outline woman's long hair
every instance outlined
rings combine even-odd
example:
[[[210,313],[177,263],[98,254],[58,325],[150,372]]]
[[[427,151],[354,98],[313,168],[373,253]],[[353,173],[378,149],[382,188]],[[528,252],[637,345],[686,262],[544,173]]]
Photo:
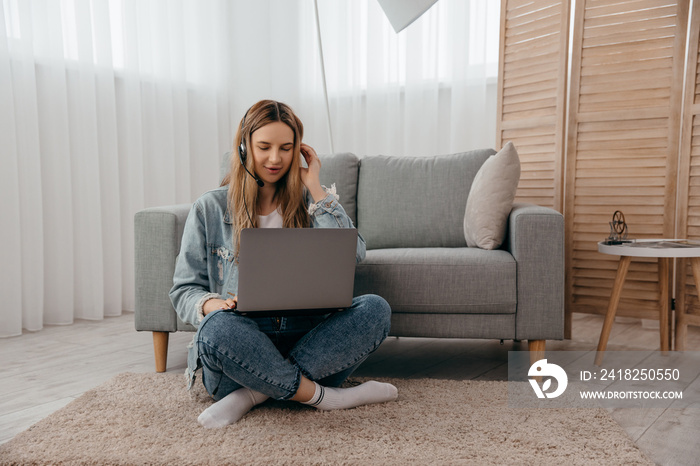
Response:
[[[310,222],[305,201],[305,188],[300,177],[301,163],[300,147],[303,135],[303,125],[301,121],[286,104],[270,100],[263,100],[253,105],[243,118],[236,134],[229,173],[224,177],[221,186],[228,186],[228,210],[233,222],[233,244],[237,258],[240,245],[240,234],[243,228],[258,228],[258,214],[257,205],[259,188],[256,183],[244,169],[239,159],[239,147],[244,140],[247,149],[246,166],[250,172],[254,174],[254,160],[251,136],[257,129],[274,122],[282,122],[291,128],[294,134],[293,158],[289,170],[277,183],[275,195],[285,228],[301,228],[308,227]]]

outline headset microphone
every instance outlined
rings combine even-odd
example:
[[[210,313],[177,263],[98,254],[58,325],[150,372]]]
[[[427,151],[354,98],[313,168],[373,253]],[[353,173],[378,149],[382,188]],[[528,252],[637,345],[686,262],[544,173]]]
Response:
[[[244,154],[245,154],[245,147],[242,143],[240,148],[239,146],[239,158],[244,169],[256,182],[259,187],[263,187],[264,185],[263,181],[248,170],[245,164],[245,160],[246,158]],[[241,147],[243,148],[243,152],[241,152]]]

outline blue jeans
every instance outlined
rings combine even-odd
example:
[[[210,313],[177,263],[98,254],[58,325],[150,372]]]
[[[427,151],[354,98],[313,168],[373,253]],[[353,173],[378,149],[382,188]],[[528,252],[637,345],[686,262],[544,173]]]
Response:
[[[202,366],[203,383],[208,393],[217,401],[241,387],[247,387],[275,399],[289,399],[297,392],[302,375],[325,386],[339,386],[384,340],[389,333],[391,311],[388,303],[381,297],[374,295],[365,295],[354,298],[352,306],[343,311],[324,316],[304,316],[280,318],[263,317],[253,318],[238,315],[230,311],[215,311],[207,315],[200,324],[195,341]]]

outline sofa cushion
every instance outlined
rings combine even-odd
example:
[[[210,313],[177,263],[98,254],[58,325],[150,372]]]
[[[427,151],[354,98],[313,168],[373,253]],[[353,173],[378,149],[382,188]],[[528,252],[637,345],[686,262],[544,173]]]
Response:
[[[321,184],[330,188],[334,182],[336,185],[337,193],[339,196],[339,201],[352,221],[357,227],[357,200],[356,196],[357,192],[359,163],[358,157],[351,153],[339,153],[328,155],[319,155],[321,162],[320,180]]]
[[[513,204],[520,177],[521,169],[517,152],[512,142],[508,142],[497,154],[491,157],[482,165],[473,182],[466,205],[464,220],[464,234],[468,246],[486,249],[494,249],[500,247],[505,237],[507,220]]]
[[[480,249],[463,247],[459,248],[405,248],[368,250],[365,260],[357,265],[354,291],[356,295],[373,293],[383,297],[388,301],[394,313],[430,313],[439,314],[462,313],[485,314],[511,314],[516,312],[516,262],[509,252],[502,250],[488,251]]]
[[[463,214],[473,179],[484,161],[496,152],[490,149],[485,149],[457,154],[421,158],[370,156],[361,159],[357,198],[358,228],[366,241],[367,249],[425,247],[466,247],[463,229]]]

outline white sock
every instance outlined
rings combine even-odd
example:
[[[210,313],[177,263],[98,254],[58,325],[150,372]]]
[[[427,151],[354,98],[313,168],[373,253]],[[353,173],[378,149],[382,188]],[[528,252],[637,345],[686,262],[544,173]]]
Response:
[[[198,422],[205,428],[220,428],[236,422],[255,406],[267,400],[268,396],[244,387],[232,392],[203,411],[198,418]]]
[[[398,391],[396,387],[390,384],[373,381],[369,381],[360,385],[349,388],[334,388],[324,387],[314,382],[316,386],[314,396],[308,401],[302,403],[322,410],[346,409],[369,404],[386,402],[396,400],[398,396]]]

